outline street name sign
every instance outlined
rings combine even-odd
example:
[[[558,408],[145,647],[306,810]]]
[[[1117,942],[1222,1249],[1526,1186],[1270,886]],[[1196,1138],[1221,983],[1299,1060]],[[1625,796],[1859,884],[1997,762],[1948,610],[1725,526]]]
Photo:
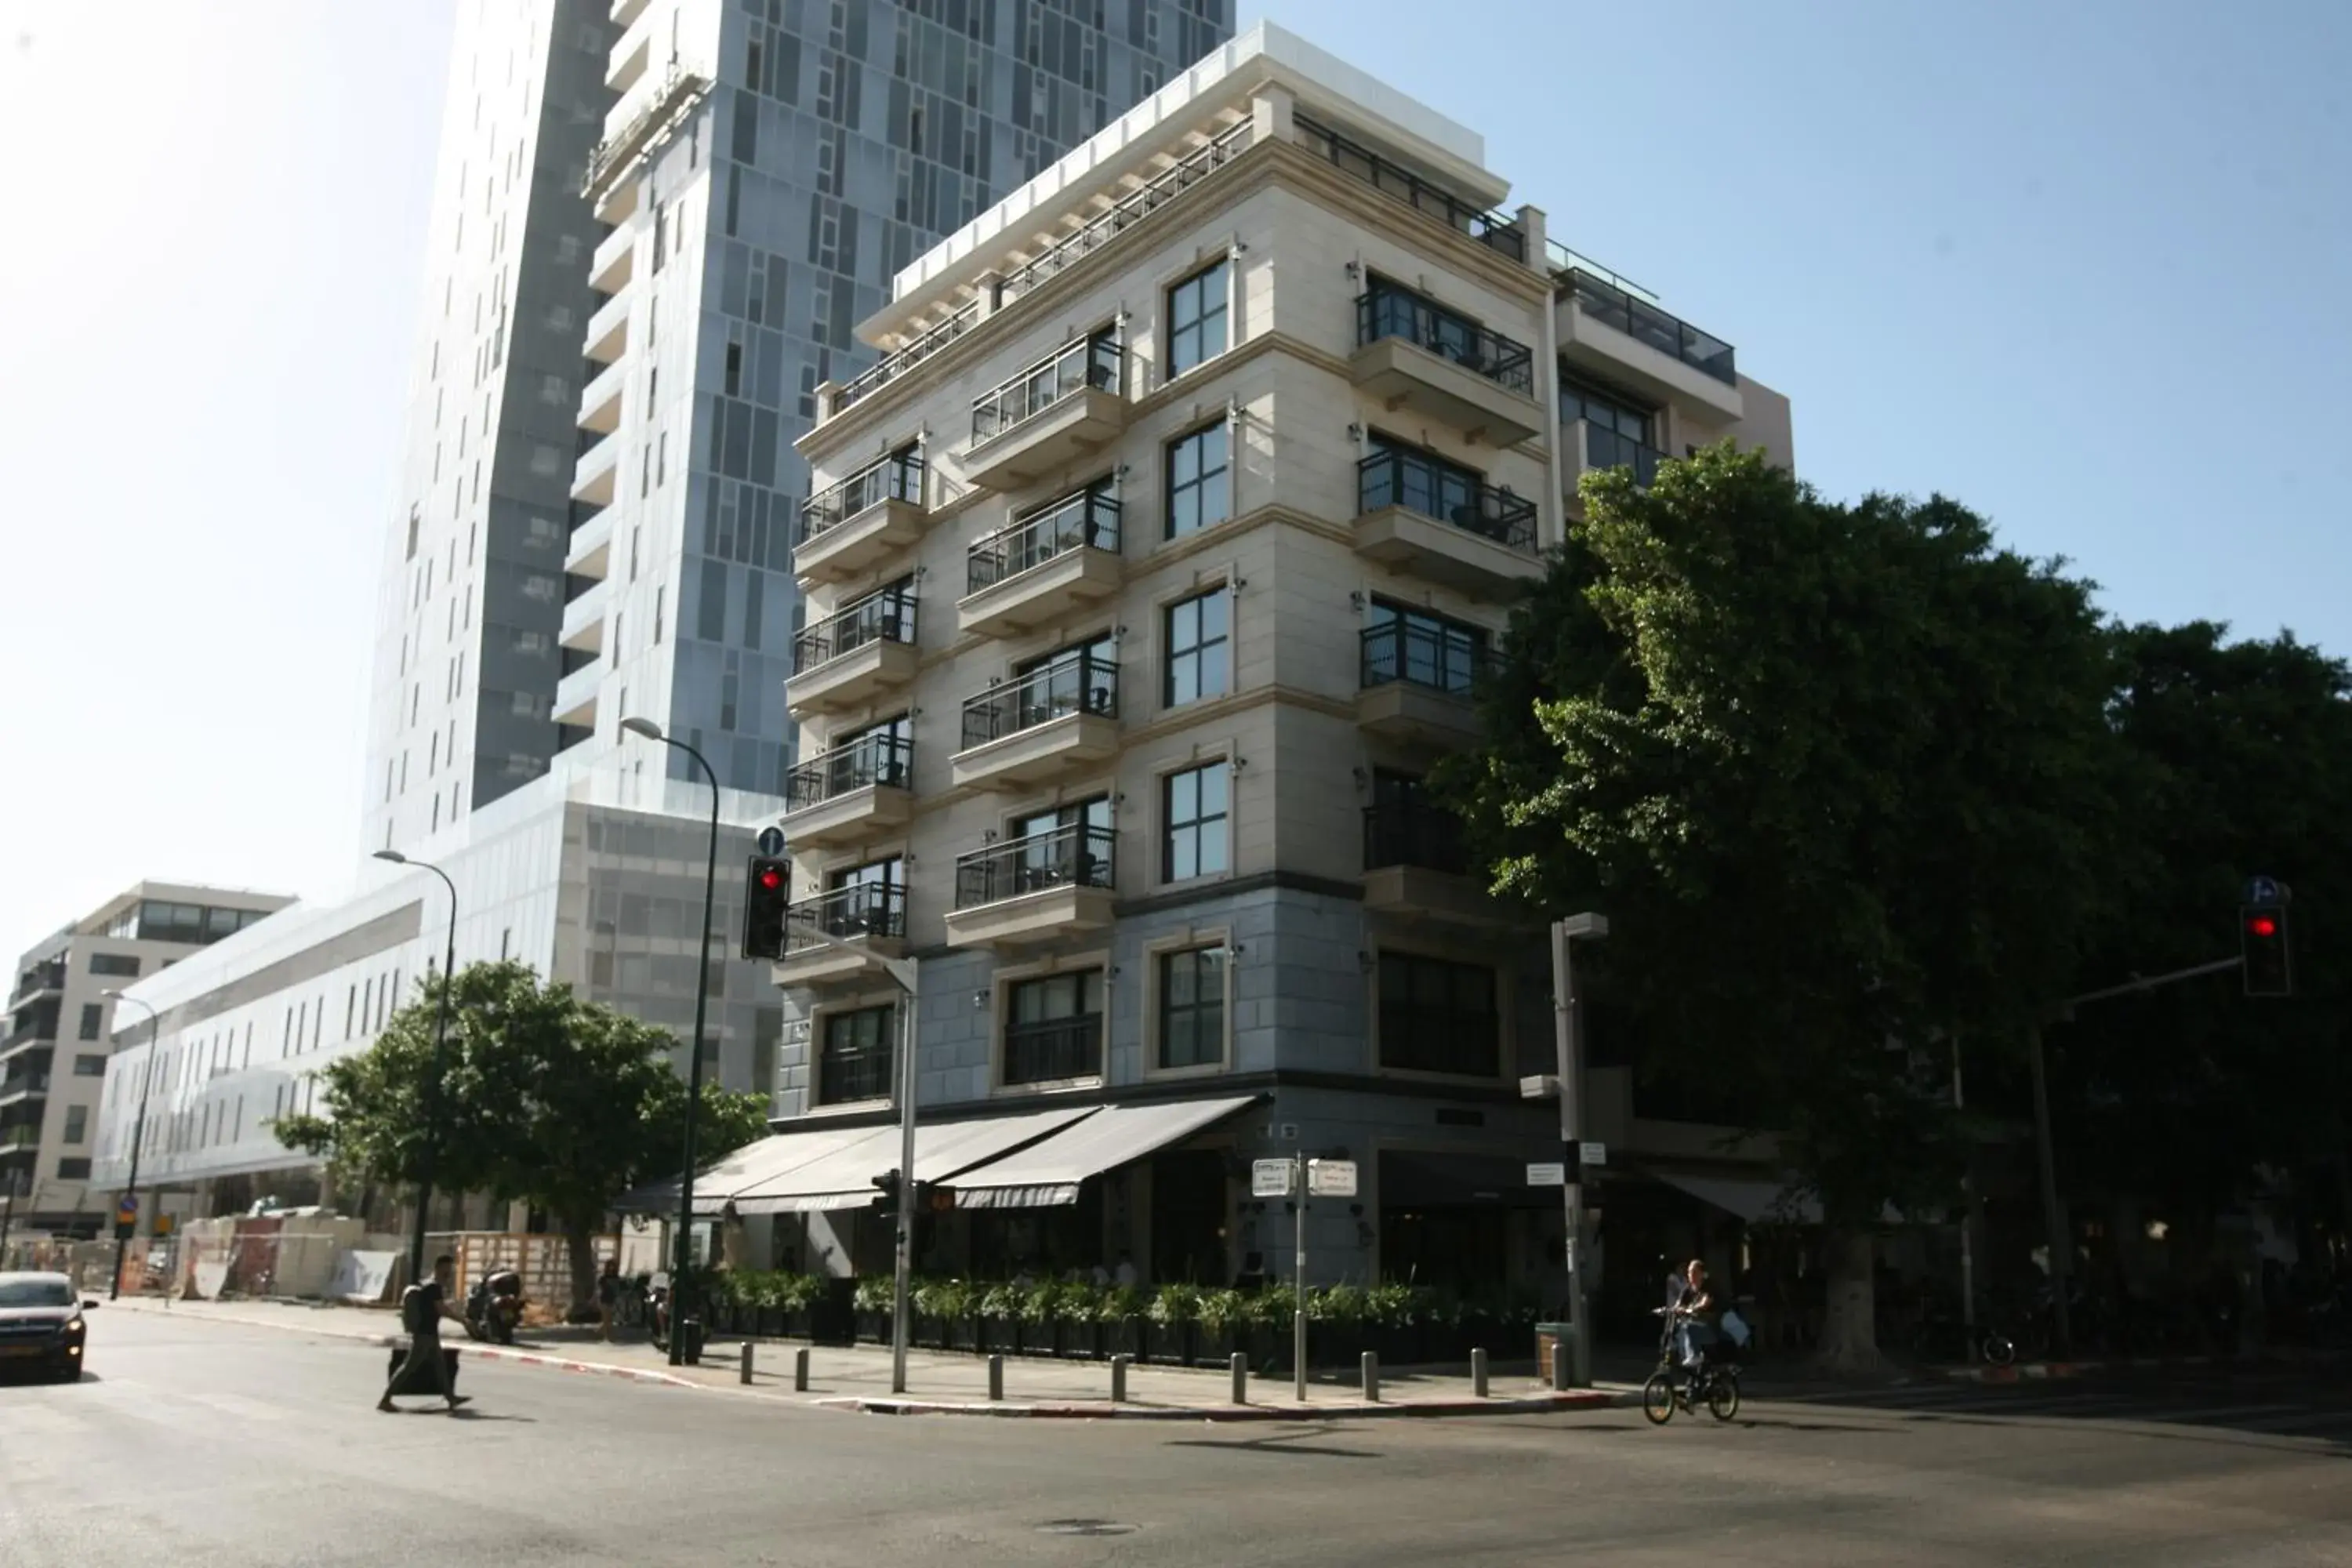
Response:
[[[1566,1164],[1559,1162],[1530,1163],[1526,1166],[1528,1184],[1532,1187],[1558,1187],[1566,1185]]]
[[[1288,1159],[1261,1160],[1254,1161],[1252,1168],[1252,1196],[1259,1198],[1289,1196],[1292,1189],[1295,1163]]]
[[[1308,1163],[1308,1189],[1311,1195],[1331,1197],[1355,1197],[1358,1193],[1358,1168],[1353,1161],[1315,1160]]]

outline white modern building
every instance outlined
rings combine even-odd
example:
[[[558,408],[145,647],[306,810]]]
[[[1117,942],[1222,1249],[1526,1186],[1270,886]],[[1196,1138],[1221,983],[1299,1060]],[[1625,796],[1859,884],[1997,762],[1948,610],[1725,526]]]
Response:
[[[457,962],[509,957],[686,1037],[693,1016],[711,785],[685,752],[620,731],[623,718],[647,719],[707,758],[719,789],[720,877],[707,1066],[731,1088],[768,1089],[777,1076],[782,1011],[765,964],[734,960],[742,866],[755,832],[780,815],[795,739],[782,691],[801,614],[789,551],[808,482],[793,441],[811,426],[817,384],[854,374],[874,356],[849,327],[885,301],[895,268],[1230,36],[1231,0],[1162,0],[1077,11],[1048,0],[899,5],[875,0],[469,0],[462,7],[445,120],[402,478],[384,537],[361,842],[442,869],[456,886]],[[159,1063],[191,1060],[232,1034],[257,1043],[231,1073],[173,1077],[173,1113],[196,1112],[199,1138],[142,1163],[142,1179],[190,1187],[199,1211],[262,1185],[289,1201],[310,1195],[316,1177],[268,1131],[272,1113],[312,1100],[316,1070],[337,1052],[362,1047],[443,949],[450,895],[424,870],[364,863],[348,894],[301,905],[138,990],[161,1016]],[[144,1033],[119,1031],[97,1180],[126,1176],[133,1086],[147,1073]]]
[[[121,893],[25,952],[17,961],[0,1040],[0,1194],[12,1194],[11,1232],[85,1237],[100,1234],[107,1218],[106,1193],[93,1179],[118,993],[251,926],[291,901],[278,896],[199,886],[146,882]],[[158,1140],[179,1138],[181,1128],[158,1126]],[[144,1016],[134,1005],[122,1020],[135,1027]]]
[[[882,359],[817,389],[818,424],[800,443],[816,472],[792,561],[810,600],[783,694],[803,738],[782,822],[794,847],[794,900],[774,977],[784,994],[780,1135],[705,1189],[772,1227],[778,1255],[810,1267],[884,1267],[885,1227],[859,1222],[874,1174],[897,1165],[893,1100],[903,999],[883,960],[919,964],[918,1181],[940,1184],[921,1231],[922,1267],[992,1278],[1133,1258],[1148,1279],[1219,1282],[1289,1271],[1290,1219],[1250,1191],[1251,1163],[1306,1152],[1355,1163],[1359,1194],[1316,1208],[1312,1269],[1320,1278],[1557,1289],[1559,1193],[1527,1186],[1526,1163],[1560,1157],[1552,1108],[1521,1102],[1517,1079],[1553,1068],[1550,978],[1542,935],[1488,900],[1423,782],[1434,760],[1475,735],[1468,692],[1517,595],[1543,574],[1586,470],[1628,465],[1644,481],[1665,457],[1728,438],[1793,465],[1788,400],[1738,371],[1731,346],[1559,242],[1560,224],[1486,166],[1480,137],[1270,24],[1216,51],[906,268],[862,330]],[[1622,1067],[1591,1074],[1592,1133],[1688,1194],[1720,1167],[1722,1130],[1646,1115]]]

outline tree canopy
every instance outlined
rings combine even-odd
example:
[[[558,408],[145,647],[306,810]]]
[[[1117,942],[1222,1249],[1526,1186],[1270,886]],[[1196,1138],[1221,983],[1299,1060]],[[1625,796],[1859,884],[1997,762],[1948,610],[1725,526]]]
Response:
[[[323,1107],[319,1114],[282,1118],[275,1129],[284,1145],[325,1158],[339,1171],[373,1183],[411,1184],[421,1177],[428,1119],[441,1128],[435,1164],[436,1185],[445,1191],[479,1192],[542,1208],[572,1243],[575,1300],[585,1300],[593,1273],[590,1239],[614,1199],[630,1186],[679,1169],[688,1099],[686,1085],[670,1063],[672,1036],[606,1005],[580,999],[567,984],[543,984],[526,965],[505,961],[468,965],[453,978],[428,975],[369,1049],[331,1062],[320,1073]],[[716,1158],[765,1133],[763,1099],[706,1084],[698,1134],[698,1158]],[[447,1049],[437,1107],[428,1105],[436,1006],[446,985],[450,1003]]]

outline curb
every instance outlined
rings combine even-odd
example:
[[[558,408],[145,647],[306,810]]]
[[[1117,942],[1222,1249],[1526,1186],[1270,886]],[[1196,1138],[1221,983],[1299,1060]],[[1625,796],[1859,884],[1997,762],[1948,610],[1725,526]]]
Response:
[[[2337,1359],[2332,1352],[2277,1349],[2252,1355],[2213,1354],[2168,1357],[2141,1357],[2088,1361],[2019,1363],[2006,1367],[1979,1366],[1949,1366],[1928,1369],[1934,1374],[1954,1381],[1981,1384],[2000,1384],[2065,1379],[2097,1373],[2125,1371],[2140,1372],[2231,1367],[2311,1364]]]
[[[896,1397],[854,1397],[822,1399],[813,1402],[819,1408],[877,1415],[929,1415],[1019,1418],[1243,1423],[1521,1415],[1620,1406],[1632,1396],[1603,1391],[1591,1391],[1521,1398],[1318,1405],[1218,1405],[1193,1407],[1143,1406],[1089,1402],[1021,1404],[953,1403]]]
[[[469,1342],[458,1347],[464,1353],[483,1360],[544,1367],[569,1373],[617,1377],[624,1380],[656,1385],[701,1390],[710,1389],[711,1385],[675,1373],[573,1359],[474,1342]]]

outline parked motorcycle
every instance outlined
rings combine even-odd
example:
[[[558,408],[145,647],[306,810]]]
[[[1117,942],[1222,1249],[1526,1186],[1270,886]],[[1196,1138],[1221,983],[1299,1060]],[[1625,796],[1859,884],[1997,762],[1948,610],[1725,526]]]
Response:
[[[509,1345],[514,1342],[515,1333],[521,1321],[524,1303],[522,1280],[519,1273],[509,1268],[493,1272],[475,1281],[467,1294],[464,1310],[465,1327],[471,1339]]]

